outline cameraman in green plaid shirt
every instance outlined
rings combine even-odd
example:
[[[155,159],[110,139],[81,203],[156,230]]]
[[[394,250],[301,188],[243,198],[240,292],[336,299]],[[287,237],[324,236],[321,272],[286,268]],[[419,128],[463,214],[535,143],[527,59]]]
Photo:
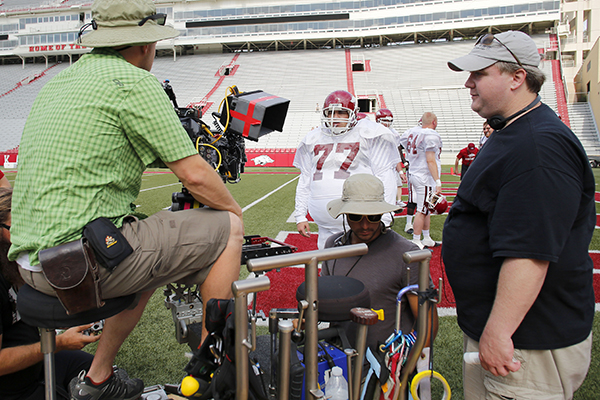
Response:
[[[96,0],[92,7],[92,31],[80,36],[80,44],[94,49],[47,83],[37,97],[25,126],[20,147],[20,163],[13,198],[10,259],[18,261],[22,277],[29,285],[46,294],[56,295],[41,271],[38,258],[39,251],[81,238],[84,226],[99,217],[109,218],[132,246],[133,252],[112,271],[100,267],[100,285],[104,299],[137,293],[140,300],[134,309],[126,310],[107,320],[92,364],[87,374],[83,372],[71,398],[79,400],[116,399],[135,399],[143,392],[142,380],[119,377],[111,372],[114,359],[122,343],[137,323],[148,300],[156,288],[172,282],[199,284],[203,300],[232,297],[231,283],[238,278],[243,238],[242,210],[225,187],[220,177],[197,153],[160,83],[151,73],[157,41],[176,37],[180,32],[165,25],[166,14],[157,14],[153,0]],[[141,184],[142,173],[154,160],[160,160],[170,168],[195,198],[210,208],[174,212],[163,211],[140,221],[132,215]]]

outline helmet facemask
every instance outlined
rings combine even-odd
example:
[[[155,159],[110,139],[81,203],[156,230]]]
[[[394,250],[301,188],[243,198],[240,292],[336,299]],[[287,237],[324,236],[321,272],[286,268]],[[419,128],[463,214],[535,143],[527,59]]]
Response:
[[[428,197],[426,201],[427,206],[431,213],[435,215],[443,214],[448,209],[448,203],[446,199],[443,195],[431,192]]]
[[[323,126],[325,132],[335,136],[345,134],[356,125],[357,119],[355,111],[345,107],[340,104],[330,104],[329,106],[323,109],[323,113],[321,119]],[[346,113],[348,116],[339,116],[340,113]],[[340,126],[340,124],[345,124],[344,126]],[[337,111],[338,116],[335,115]]]
[[[391,117],[380,117],[377,122],[388,128],[389,128],[392,126],[393,122],[393,118]]]

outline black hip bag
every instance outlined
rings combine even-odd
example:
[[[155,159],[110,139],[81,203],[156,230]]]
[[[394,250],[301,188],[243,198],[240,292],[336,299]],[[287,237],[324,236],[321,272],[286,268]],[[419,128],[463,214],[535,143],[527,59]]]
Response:
[[[102,307],[104,304],[99,283],[99,264],[112,272],[120,262],[134,251],[120,231],[109,219],[102,217],[91,222],[84,227],[83,238],[54,247],[39,252],[39,259],[44,275],[49,283],[55,290],[58,298],[68,314],[74,314],[93,309]]]
[[[111,271],[115,269],[117,265],[133,252],[133,249],[121,232],[110,220],[104,217],[100,217],[89,223],[84,228],[83,235],[87,240],[94,253],[99,264]]]

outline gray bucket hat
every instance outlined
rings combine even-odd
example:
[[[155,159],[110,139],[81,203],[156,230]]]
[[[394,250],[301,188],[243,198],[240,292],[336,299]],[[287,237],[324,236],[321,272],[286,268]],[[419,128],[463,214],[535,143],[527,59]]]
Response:
[[[401,208],[396,205],[392,205],[386,202],[384,198],[384,187],[382,181],[373,175],[365,174],[355,174],[347,178],[344,183],[342,195],[341,199],[332,200],[327,204],[327,209],[332,218],[336,218],[341,214],[377,215],[395,211]]]
[[[140,45],[152,43],[166,39],[173,38],[179,35],[179,31],[171,27],[159,25],[154,19],[147,19],[141,26],[139,25],[145,18],[156,14],[156,6],[152,0],[96,0],[91,7],[94,30],[82,35],[78,40],[78,44],[88,47],[116,47],[126,45]]]
[[[536,67],[538,67],[540,62],[540,56],[535,42],[525,33],[518,31],[508,31],[498,34],[491,34],[485,35],[479,38],[475,46],[468,55],[454,59],[448,62],[448,67],[455,71],[478,71],[486,68],[499,61],[509,62]]]

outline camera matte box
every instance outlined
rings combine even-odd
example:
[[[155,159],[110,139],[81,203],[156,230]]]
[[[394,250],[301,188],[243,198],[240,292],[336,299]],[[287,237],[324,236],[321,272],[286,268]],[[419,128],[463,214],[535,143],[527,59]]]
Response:
[[[226,100],[229,107],[230,120],[228,130],[241,135],[246,138],[258,142],[258,138],[275,130],[280,132],[283,128],[289,105],[289,100],[263,92],[259,90],[228,96]],[[221,114],[220,122],[224,127],[227,123],[227,109],[225,104]]]

